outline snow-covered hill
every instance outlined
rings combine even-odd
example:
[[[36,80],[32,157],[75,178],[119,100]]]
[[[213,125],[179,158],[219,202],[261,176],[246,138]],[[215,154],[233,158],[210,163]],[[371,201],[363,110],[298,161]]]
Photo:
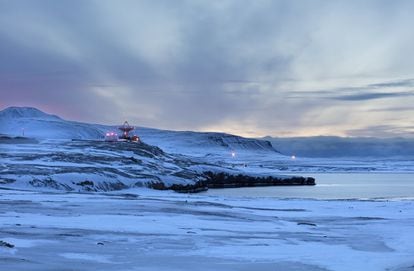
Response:
[[[202,174],[207,171],[231,172],[235,174],[245,174],[250,176],[259,174],[274,175],[273,170],[246,168],[244,158],[255,159],[265,156],[275,158],[286,159],[275,150],[269,142],[221,133],[205,133],[169,131],[138,127],[134,132],[139,135],[144,143],[134,143],[122,142],[112,143],[103,141],[105,132],[117,130],[117,126],[82,123],[65,120],[57,116],[45,113],[35,108],[23,107],[10,107],[0,112],[0,134],[6,135],[1,137],[0,146],[0,182],[2,186],[27,188],[39,187],[68,190],[92,190],[97,191],[118,189],[144,185],[149,186],[153,185],[170,187],[174,185],[185,185],[196,184]],[[23,135],[34,139],[20,138],[12,138]]]
[[[157,147],[140,142],[109,142],[93,140],[44,140],[32,142],[22,142],[14,138],[6,137],[1,137],[0,146],[0,187],[31,189],[54,189],[70,191],[104,191],[146,186],[158,189],[169,189],[185,191],[194,191],[205,190],[207,186],[206,181],[209,187],[223,187],[225,181],[227,186],[247,185],[256,182],[260,184],[272,183],[277,185],[288,184],[304,185],[305,184],[312,185],[315,181],[310,178],[283,176],[273,169],[243,165],[228,157],[193,157],[167,153]]]
[[[169,186],[173,184],[184,184],[193,183],[198,180],[196,170],[186,169],[193,164],[184,157],[179,158],[164,152],[159,148],[142,143],[91,141],[84,140],[76,141],[49,140],[43,142],[27,144],[0,144],[0,185],[24,188],[38,187],[72,191],[81,190],[98,191],[114,190],[159,183]]]
[[[0,111],[0,119],[16,119],[21,118],[36,119],[51,120],[59,121],[63,120],[59,117],[55,115],[48,114],[37,109],[32,107],[9,107],[4,110]]]
[[[27,107],[10,107],[0,111],[0,134],[15,136],[24,136],[42,139],[94,139],[103,138],[103,133],[104,127],[77,122],[64,120],[57,116],[45,113],[35,108]]]
[[[231,152],[242,153],[257,153],[261,154],[266,153],[272,155],[277,155],[278,153],[268,141],[241,137],[234,135],[222,133],[204,132],[178,131],[169,131],[146,128],[138,128],[137,132],[144,142],[149,144],[158,146],[167,151],[173,153],[177,153],[195,156],[202,156],[208,154],[218,154],[222,155],[226,152],[229,156]]]
[[[134,132],[140,136],[143,141],[151,145],[155,145],[168,152],[199,156],[203,156],[208,154],[238,152],[264,152],[273,154],[277,152],[268,141],[255,139],[251,139],[223,133],[193,132],[170,131],[139,127]],[[14,136],[19,136],[23,135],[41,139],[103,139],[105,132],[118,130],[116,126],[106,125],[91,124],[65,120],[57,116],[45,113],[35,108],[25,107],[9,107],[0,112],[0,134],[4,134]]]

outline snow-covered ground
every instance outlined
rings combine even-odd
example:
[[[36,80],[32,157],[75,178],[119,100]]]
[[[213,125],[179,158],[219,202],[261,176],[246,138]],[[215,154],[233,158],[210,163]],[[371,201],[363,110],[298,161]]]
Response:
[[[235,174],[272,176],[282,177],[280,173],[273,169],[263,168],[256,166],[251,167],[232,158],[230,154],[220,152],[202,157],[166,153],[157,147],[141,143],[117,142],[108,142],[88,140],[75,141],[65,140],[41,140],[37,143],[23,144],[0,144],[0,187],[4,187],[24,189],[48,189],[72,191],[104,191],[146,186],[155,183],[162,183],[167,186],[174,184],[193,184],[197,181],[203,180],[203,173],[207,171],[224,172]],[[275,154],[275,159],[286,159],[285,157]]]
[[[201,194],[183,196],[172,192],[162,192],[142,188],[123,192],[100,194],[52,193],[2,190],[0,194],[0,240],[12,244],[14,248],[0,247],[1,270],[228,270],[376,270],[412,270],[414,263],[414,201],[360,201],[280,200],[268,198],[234,198],[208,196]]]

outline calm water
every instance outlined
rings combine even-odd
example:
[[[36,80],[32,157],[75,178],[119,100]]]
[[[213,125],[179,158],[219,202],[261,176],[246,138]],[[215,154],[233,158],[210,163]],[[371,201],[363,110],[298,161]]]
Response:
[[[343,173],[321,174],[309,174],[303,174],[303,176],[311,176],[316,178],[317,186],[287,186],[242,188],[222,189],[211,189],[205,193],[211,195],[217,195],[241,197],[265,197],[288,198],[304,198],[327,199],[380,198],[414,198],[414,173],[409,173],[405,174],[399,173]]]

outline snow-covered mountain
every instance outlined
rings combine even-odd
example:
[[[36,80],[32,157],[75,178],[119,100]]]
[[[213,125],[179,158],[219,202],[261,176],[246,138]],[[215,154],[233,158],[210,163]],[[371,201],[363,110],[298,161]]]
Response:
[[[57,116],[45,113],[35,108],[27,107],[9,107],[0,112],[0,134],[4,134],[14,136],[19,136],[23,135],[41,139],[102,139],[106,131],[116,131],[118,127],[111,125],[90,124],[65,120]],[[268,141],[262,140],[245,138],[233,135],[221,133],[178,131],[171,131],[137,127],[134,132],[141,137],[143,141],[151,145],[155,145],[169,152],[176,153],[198,155],[205,155],[209,153],[226,152],[236,151],[241,152],[246,151],[275,153],[276,151]]]
[[[0,112],[0,119],[15,119],[19,118],[38,119],[49,120],[53,120],[57,121],[62,120],[61,118],[55,115],[48,114],[37,109],[32,107],[8,107]]]
[[[98,125],[93,125],[77,122],[64,120],[58,116],[45,113],[35,108],[29,107],[10,107],[0,111],[0,134],[15,136],[23,136],[45,139],[94,139],[103,138],[103,128]]]

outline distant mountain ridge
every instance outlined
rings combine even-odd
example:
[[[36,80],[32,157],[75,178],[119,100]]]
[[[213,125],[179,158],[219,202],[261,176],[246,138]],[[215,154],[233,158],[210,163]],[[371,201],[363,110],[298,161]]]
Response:
[[[271,142],[273,146],[283,154],[288,155],[294,155],[300,157],[318,157],[322,158],[337,157],[414,157],[414,139],[406,138],[362,138],[352,137],[348,138],[331,136],[318,136],[314,137],[297,137],[287,138],[267,137],[261,138]]]
[[[14,136],[19,136],[23,135],[41,139],[103,139],[106,132],[111,131],[117,131],[117,127],[112,125],[107,125],[91,124],[65,120],[55,115],[49,114],[35,108],[29,107],[10,107],[0,111],[0,134],[4,134]],[[277,152],[268,141],[241,137],[234,135],[222,133],[181,131],[172,131],[149,128],[137,127],[136,132],[146,143],[158,146],[169,152],[187,154],[197,154],[204,155],[208,152],[252,151],[265,152]]]

